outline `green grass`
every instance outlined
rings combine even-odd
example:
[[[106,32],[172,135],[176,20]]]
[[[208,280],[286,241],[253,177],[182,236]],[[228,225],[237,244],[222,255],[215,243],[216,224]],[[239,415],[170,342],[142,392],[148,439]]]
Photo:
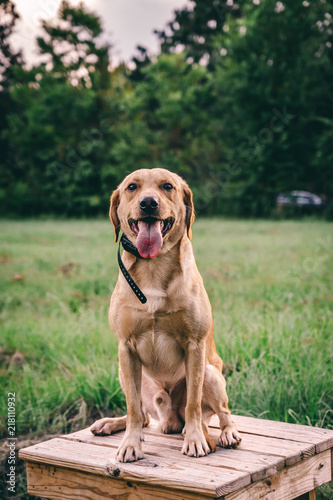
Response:
[[[217,348],[225,362],[230,406],[235,413],[291,422],[333,427],[333,344],[332,340],[333,270],[333,237],[332,224],[320,221],[227,221],[219,219],[198,219],[194,226],[194,246],[197,262],[213,307]],[[119,413],[126,408],[117,377],[117,343],[109,329],[107,315],[109,299],[117,278],[116,247],[113,243],[112,225],[107,221],[43,221],[13,222],[1,221],[0,226],[0,310],[1,332],[0,370],[2,394],[16,391],[18,433],[68,431],[76,425],[84,425],[93,418],[111,412]],[[6,435],[7,400],[3,397],[0,404],[2,434]],[[76,264],[67,272],[59,267],[69,263]],[[23,276],[23,280],[13,280],[16,272]],[[13,356],[16,351],[24,356]]]

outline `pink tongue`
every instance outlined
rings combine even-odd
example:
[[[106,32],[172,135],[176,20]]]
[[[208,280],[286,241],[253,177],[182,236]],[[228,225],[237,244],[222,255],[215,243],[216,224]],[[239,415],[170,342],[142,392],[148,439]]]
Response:
[[[141,221],[138,222],[139,233],[137,237],[137,247],[141,257],[146,258],[152,258],[156,256],[160,250],[162,246],[163,241],[161,231],[161,221],[158,221],[152,224]]]

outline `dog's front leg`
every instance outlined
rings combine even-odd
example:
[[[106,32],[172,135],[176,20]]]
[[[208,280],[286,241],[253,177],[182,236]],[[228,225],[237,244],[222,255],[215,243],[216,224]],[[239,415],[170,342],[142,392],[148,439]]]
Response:
[[[204,377],[205,361],[205,344],[203,340],[198,342],[192,341],[189,342],[185,360],[186,370],[187,404],[185,410],[185,435],[184,444],[182,448],[182,453],[191,456],[197,457],[206,455],[210,453],[210,449],[204,436],[202,428],[202,417],[201,410],[202,390]]]
[[[120,342],[118,351],[119,357],[119,364],[122,376],[122,385],[125,393],[127,406],[127,419],[125,435],[116,454],[116,459],[121,462],[129,462],[144,458],[141,443],[143,439],[142,432],[143,420],[141,396],[141,387],[142,365],[138,357],[133,354],[128,345],[126,340]]]

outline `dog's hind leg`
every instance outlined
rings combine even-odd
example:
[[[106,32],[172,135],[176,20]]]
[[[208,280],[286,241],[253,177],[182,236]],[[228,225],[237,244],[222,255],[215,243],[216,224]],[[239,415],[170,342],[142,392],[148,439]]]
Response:
[[[90,427],[90,431],[95,435],[103,436],[104,435],[110,435],[122,431],[126,429],[127,416],[126,415],[122,417],[109,418],[105,418],[98,420]],[[149,424],[149,415],[145,413],[144,418],[143,427],[147,427]]]
[[[179,417],[177,409],[173,408],[173,404],[172,399],[168,393],[165,389],[162,389],[156,393],[153,399],[153,403],[158,416],[159,424],[159,428],[162,432],[166,434],[173,433],[177,433],[181,432],[184,424]]]
[[[219,444],[223,447],[230,448],[234,448],[241,442],[241,437],[234,422],[231,417],[231,413],[228,407],[228,397],[226,391],[226,382],[221,372],[214,366],[209,364],[205,368],[205,372],[203,390],[202,408],[204,415],[205,408],[213,410],[213,413],[216,413],[219,419],[220,423],[221,434],[219,438]],[[209,410],[207,414],[208,417]]]
[[[90,431],[95,435],[110,435],[120,431],[125,430],[126,426],[127,416],[115,418],[105,418],[98,420],[90,427]]]

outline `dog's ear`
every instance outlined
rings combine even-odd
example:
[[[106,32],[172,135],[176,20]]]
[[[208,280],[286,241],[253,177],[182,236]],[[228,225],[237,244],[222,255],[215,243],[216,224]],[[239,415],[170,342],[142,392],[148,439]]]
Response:
[[[190,240],[191,238],[192,240],[192,225],[194,221],[195,217],[194,207],[193,200],[193,194],[186,182],[184,182],[183,189],[183,193],[184,197],[183,198],[186,209],[186,216],[185,221],[187,229],[187,234]]]
[[[116,189],[112,194],[110,201],[110,209],[109,213],[110,219],[114,227],[115,239],[114,241],[117,242],[119,233],[120,231],[120,221],[118,217],[117,210],[120,200],[120,196],[119,189]]]

